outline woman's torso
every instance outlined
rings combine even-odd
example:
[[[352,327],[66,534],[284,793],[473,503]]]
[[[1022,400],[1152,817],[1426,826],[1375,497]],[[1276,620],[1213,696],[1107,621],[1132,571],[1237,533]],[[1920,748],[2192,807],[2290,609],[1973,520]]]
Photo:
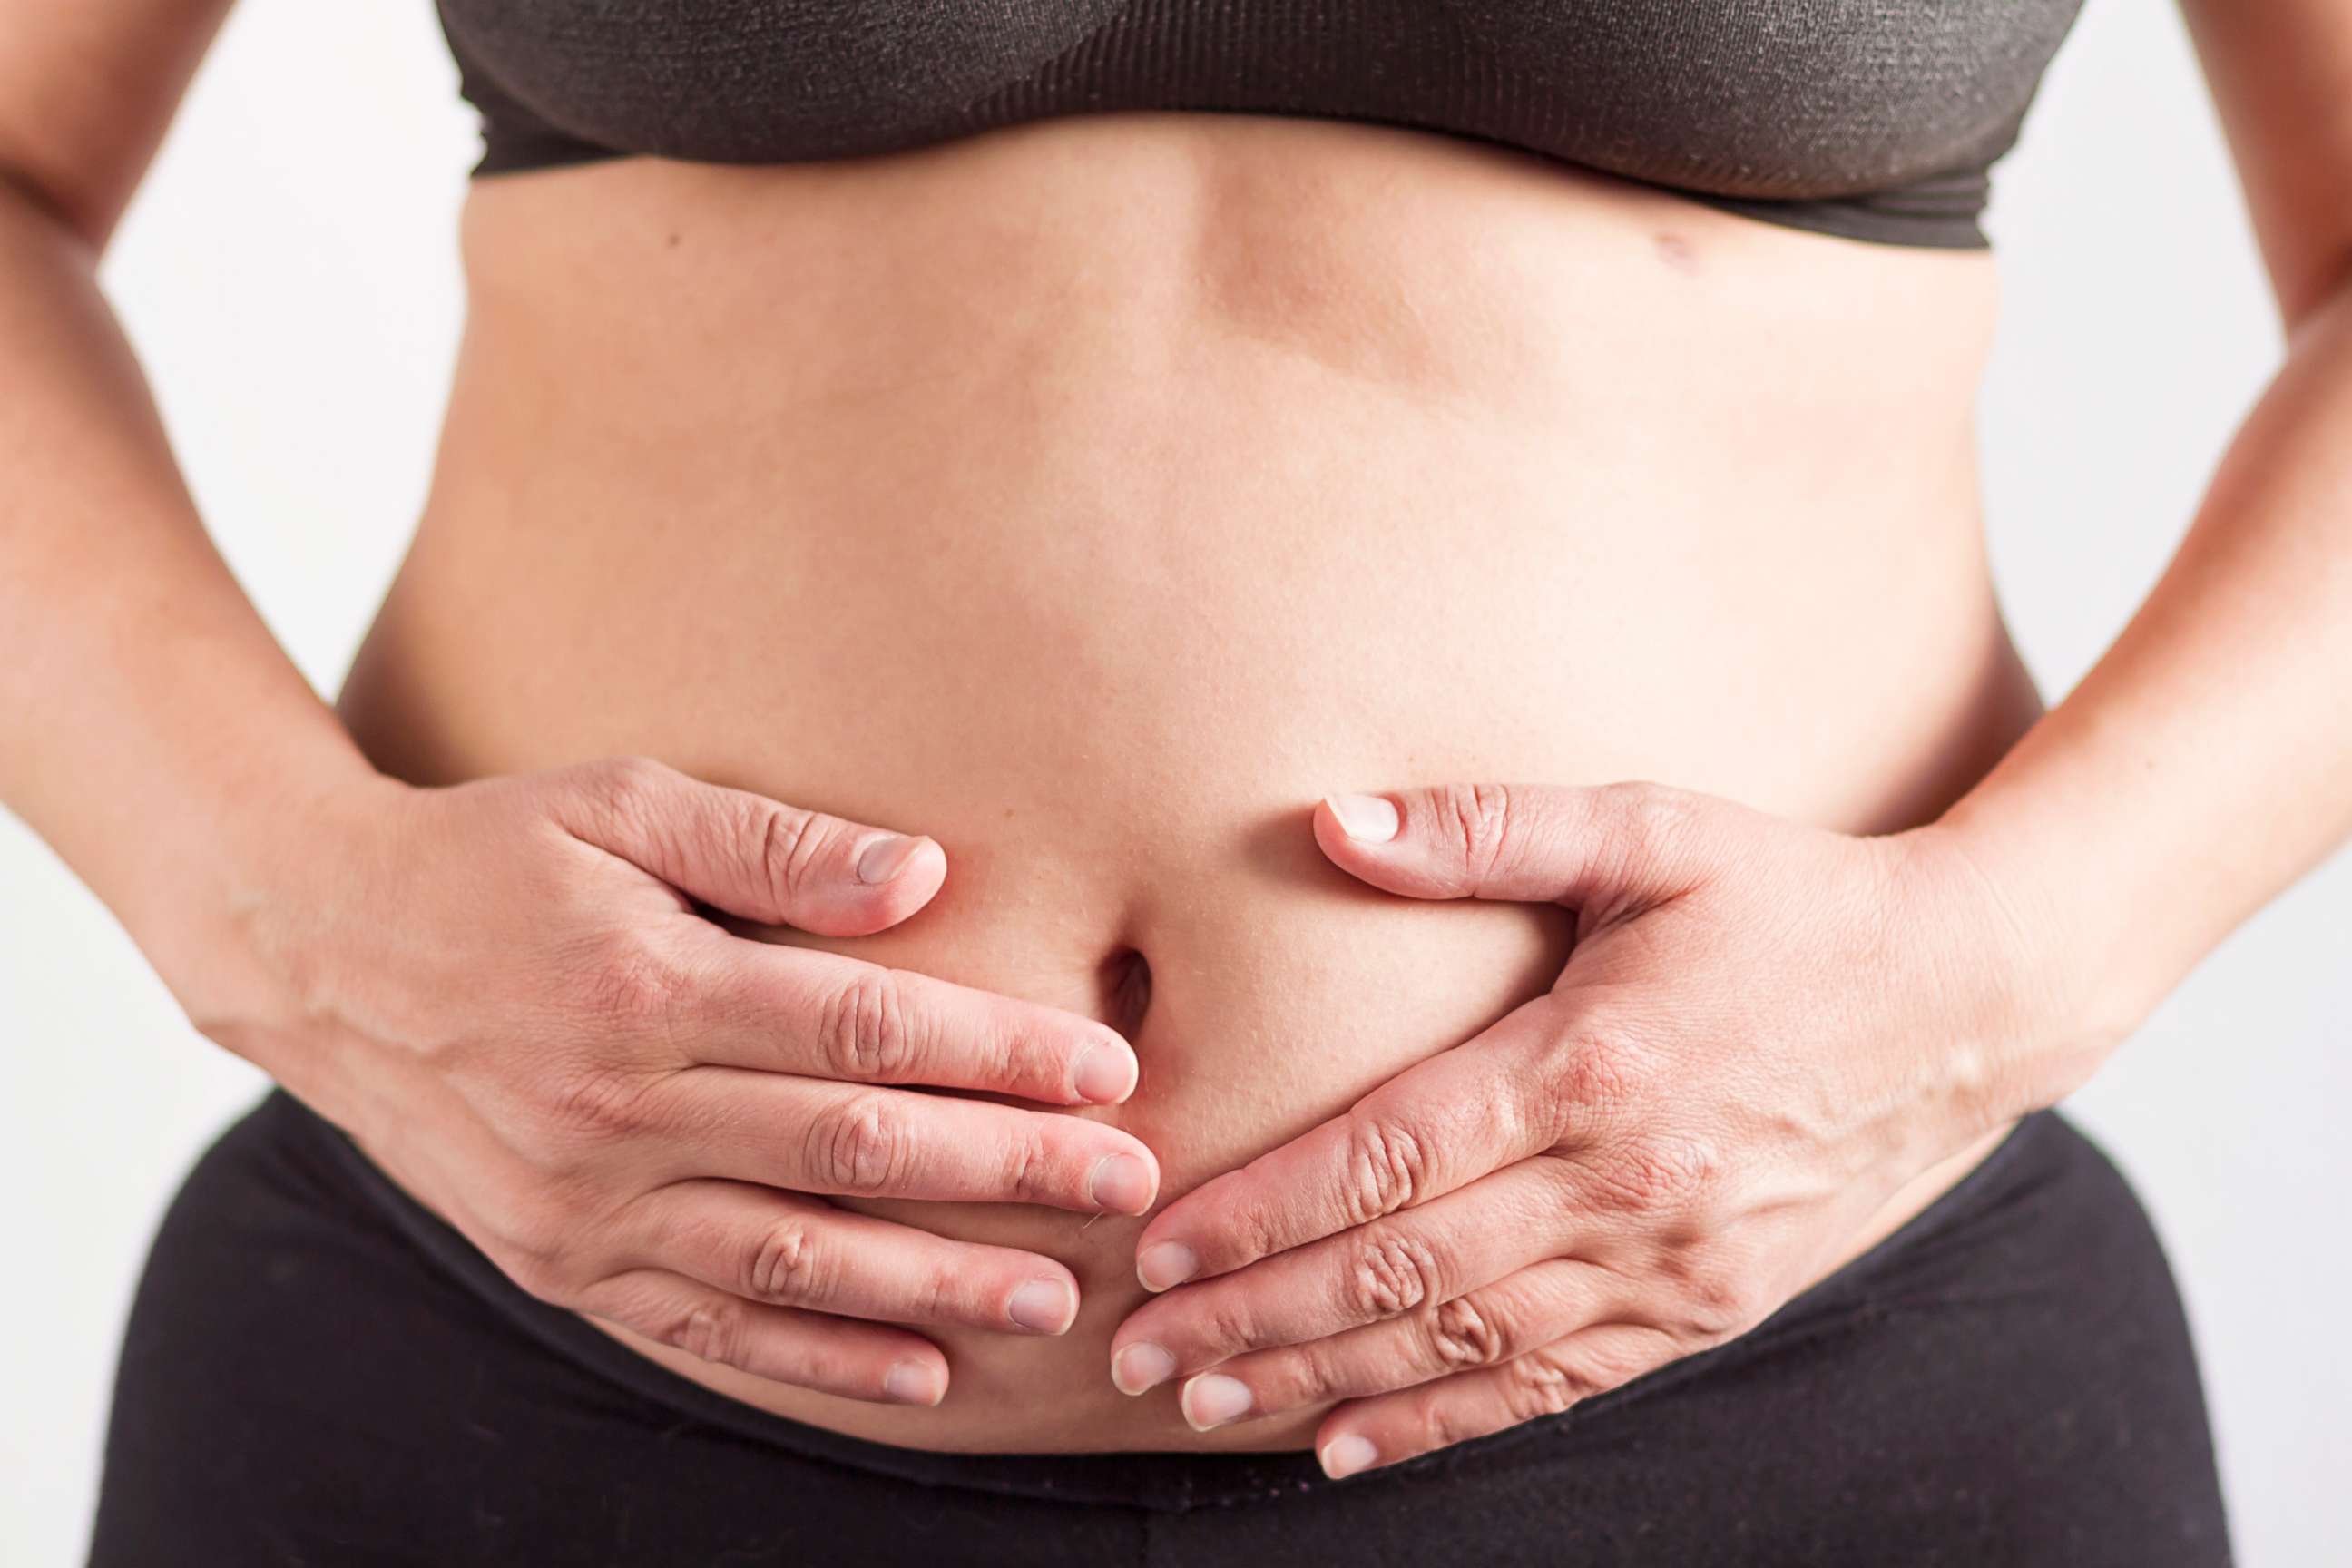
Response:
[[[1322,793],[1459,780],[1671,782],[1854,832],[1929,820],[1994,762],[2042,708],[2000,626],[1977,518],[1971,413],[1997,291],[1989,255],[1870,245],[1774,227],[1560,163],[1460,139],[1338,121],[1136,112],[1058,119],[882,158],[751,169],[633,159],[483,181],[464,215],[471,308],[435,486],[415,543],[342,692],[340,710],[380,767],[426,784],[633,751],[802,805],[936,837],[950,857],[946,888],[900,929],[824,946],[1107,1018],[1135,1041],[1143,1076],[1127,1104],[1087,1112],[1130,1129],[1160,1156],[1163,1202],[1289,1138],[1548,986],[1567,951],[1568,915],[1554,908],[1403,901],[1358,885],[1321,859],[1307,823]],[[1136,1302],[1132,1221],[1024,1207],[871,1203],[857,1207],[1062,1258],[1085,1295],[1076,1328],[1057,1340],[942,1331],[953,1383],[938,1410],[875,1407],[757,1381],[633,1342],[686,1375],[801,1420],[912,1447],[1008,1450],[1304,1446],[1317,1414],[1194,1435],[1167,1389],[1129,1400],[1108,1383],[1108,1335]],[[1961,1158],[1906,1188],[1855,1248],[1960,1173]]]

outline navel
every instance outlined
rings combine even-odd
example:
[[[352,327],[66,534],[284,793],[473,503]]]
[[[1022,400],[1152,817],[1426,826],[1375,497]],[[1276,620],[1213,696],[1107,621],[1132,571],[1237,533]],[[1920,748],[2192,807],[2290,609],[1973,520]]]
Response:
[[[1152,986],[1151,968],[1145,955],[1139,950],[1124,946],[1114,951],[1103,962],[1098,972],[1101,1005],[1097,1017],[1131,1041],[1140,1028],[1150,1004]]]

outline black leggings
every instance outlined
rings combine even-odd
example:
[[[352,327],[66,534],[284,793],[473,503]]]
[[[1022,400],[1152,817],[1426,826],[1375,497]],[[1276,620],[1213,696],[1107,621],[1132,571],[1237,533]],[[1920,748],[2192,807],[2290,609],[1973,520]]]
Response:
[[[1247,1564],[1829,1564],[2201,1568],[2231,1560],[2202,1394],[2179,1297],[2143,1210],[2107,1159],[2056,1112],[2032,1115],[1985,1163],[1901,1230],[1740,1338],[1541,1421],[1340,1483],[1325,1480],[1309,1454],[947,1455],[868,1443],[767,1415],[674,1375],[515,1287],[299,1102],[274,1091],[207,1152],[168,1211],[141,1285],[120,1363],[94,1542],[96,1568],[669,1565]]]

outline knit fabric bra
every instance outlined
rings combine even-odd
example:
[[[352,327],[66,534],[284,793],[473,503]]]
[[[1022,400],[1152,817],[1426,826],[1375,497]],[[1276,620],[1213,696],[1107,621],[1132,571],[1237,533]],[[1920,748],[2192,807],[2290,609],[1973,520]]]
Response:
[[[913,148],[1018,122],[1093,111],[1153,109],[1312,116],[1367,121],[1478,139],[1640,182],[1767,221],[1878,243],[1982,248],[1991,168],[2010,149],[2083,0],[436,0],[465,96],[480,112],[485,144],[477,176],[632,154],[726,163],[790,163]]]

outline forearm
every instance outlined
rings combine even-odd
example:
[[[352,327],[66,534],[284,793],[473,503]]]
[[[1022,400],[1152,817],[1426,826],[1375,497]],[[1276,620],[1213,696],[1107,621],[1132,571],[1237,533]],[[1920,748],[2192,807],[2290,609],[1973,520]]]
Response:
[[[21,816],[107,903],[173,988],[204,962],[189,951],[211,919],[247,895],[240,881],[305,798],[369,772],[355,745],[270,637],[201,527],[133,355],[96,284],[93,247],[30,198],[0,186],[0,801]]]
[[[2283,367],[2240,430],[2207,490],[2189,533],[2151,595],[2101,660],[1941,822],[2012,915],[2031,957],[2021,984],[2052,1009],[2052,1038],[2032,1048],[2013,1077],[2028,1103],[2049,1103],[2072,1089],[2231,931],[2326,857],[2352,829],[2352,288],[2302,318]]]

